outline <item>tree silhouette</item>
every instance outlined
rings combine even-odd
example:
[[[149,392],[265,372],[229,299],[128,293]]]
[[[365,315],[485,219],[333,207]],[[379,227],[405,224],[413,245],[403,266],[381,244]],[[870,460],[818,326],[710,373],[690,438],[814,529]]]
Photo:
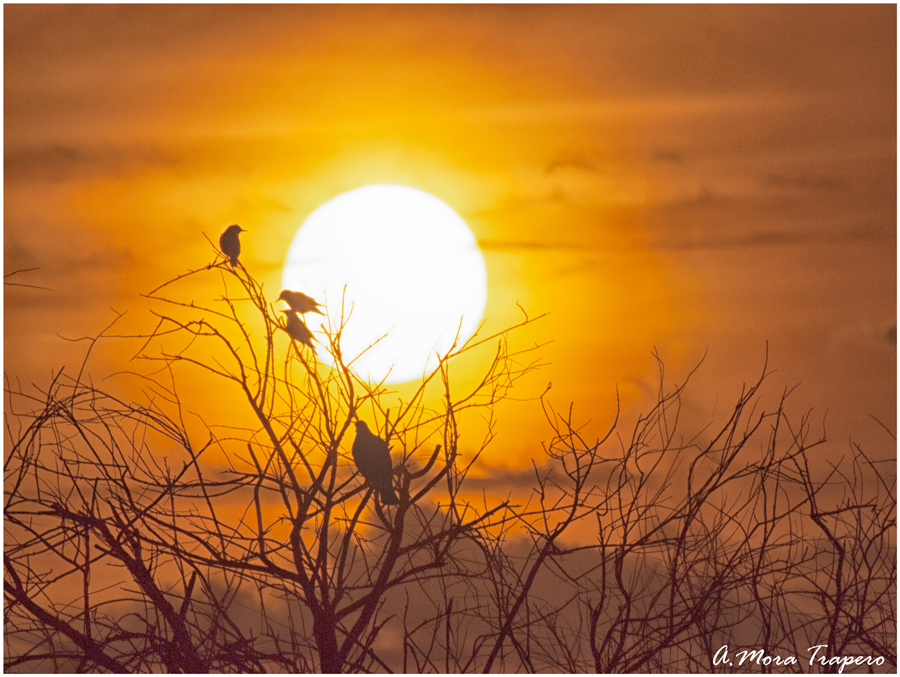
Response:
[[[476,478],[478,455],[495,435],[493,410],[537,364],[538,347],[511,350],[507,332],[454,345],[407,399],[401,400],[384,385],[361,380],[340,350],[345,322],[317,336],[331,361],[325,365],[279,332],[278,312],[246,268],[222,262],[180,275],[146,295],[156,304],[154,329],[143,336],[120,336],[110,326],[92,342],[138,340],[135,367],[118,375],[136,396],[115,395],[114,385],[95,386],[85,365],[73,376],[60,371],[43,390],[6,386],[5,535],[5,668],[11,671],[456,672],[489,671],[690,672],[765,670],[838,670],[832,657],[867,656],[880,661],[844,669],[896,670],[896,486],[891,465],[874,462],[856,445],[840,465],[817,462],[823,438],[813,435],[810,416],[791,422],[783,395],[767,410],[761,390],[766,372],[743,391],[726,421],[683,435],[679,413],[686,382],[667,387],[661,361],[659,401],[623,436],[617,412],[610,412],[607,434],[587,440],[572,406],[558,414],[545,391],[540,400],[552,439],[535,450],[529,488],[485,491]],[[364,417],[392,450],[399,504],[385,509],[352,461],[353,423]],[[450,362],[464,353],[491,348],[493,357],[475,387],[463,392],[451,382]],[[475,453],[461,454],[459,420],[482,415],[488,430]],[[179,291],[186,279],[218,279],[222,297],[203,304]],[[761,648],[766,656],[797,656],[801,665],[780,666],[751,657],[739,665],[736,651]],[[810,647],[822,644],[826,663],[808,664]],[[442,393],[441,406],[427,405],[432,390]],[[733,663],[716,662],[727,644]]]

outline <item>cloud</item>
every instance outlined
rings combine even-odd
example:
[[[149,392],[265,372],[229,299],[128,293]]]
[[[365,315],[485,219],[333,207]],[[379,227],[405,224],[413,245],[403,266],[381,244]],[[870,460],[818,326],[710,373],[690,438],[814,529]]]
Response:
[[[840,186],[841,182],[837,179],[833,177],[822,175],[804,174],[794,175],[770,174],[762,178],[763,185],[770,187],[781,188],[807,190],[829,190]]]
[[[687,239],[675,239],[653,242],[647,245],[649,249],[665,251],[692,250],[733,249],[751,247],[780,246],[788,246],[808,244],[836,244],[874,241],[880,238],[880,233],[874,228],[861,227],[856,229],[840,232],[826,233],[802,231],[772,230],[768,231],[706,236]]]
[[[651,157],[654,162],[662,163],[681,164],[684,160],[683,155],[680,151],[672,149],[656,149],[652,151]]]
[[[494,205],[475,211],[468,212],[463,215],[465,219],[489,218],[499,215],[506,215],[526,211],[535,207],[549,205],[568,206],[569,202],[564,192],[560,188],[552,189],[548,192],[538,195],[533,194],[527,195],[519,192],[507,194],[497,199]]]
[[[176,159],[158,149],[150,148],[99,148],[87,149],[77,146],[52,143],[41,147],[13,147],[4,152],[4,174],[7,182],[25,182],[30,181],[59,182],[96,177],[121,176],[148,165],[155,166],[174,167],[179,163]]]
[[[534,469],[530,466],[520,469],[512,469],[479,464],[479,471],[484,473],[483,477],[467,476],[466,487],[468,491],[486,492],[492,495],[502,495],[507,491],[511,494],[520,496],[524,493],[531,494],[535,485]],[[522,452],[527,456],[528,452]]]
[[[478,242],[480,248],[486,251],[511,252],[524,250],[539,251],[577,251],[592,248],[591,244],[578,243],[556,242],[532,240],[513,240],[483,239]]]
[[[602,173],[598,167],[583,159],[561,159],[550,162],[545,169],[545,174],[551,174],[560,170],[574,170],[592,173]]]
[[[33,249],[22,244],[20,240],[15,234],[11,233],[11,229],[7,229],[4,241],[4,266],[6,273],[8,273],[19,270],[32,270],[40,268],[42,260]]]
[[[631,244],[628,249],[644,248],[657,251],[676,251],[736,249],[754,247],[798,246],[808,244],[843,244],[878,241],[886,235],[875,227],[862,226],[842,231],[832,232],[776,230],[706,233],[687,236],[680,233],[660,233],[656,239],[643,244]],[[623,246],[613,247],[607,242],[601,242],[595,239],[576,242],[561,241],[482,239],[478,243],[482,251],[503,253],[526,251],[551,253],[556,252],[579,253],[613,251],[621,251]]]
[[[88,243],[81,234],[71,233],[64,238],[49,238],[40,234],[52,232],[48,226],[39,222],[30,224],[35,236],[31,242],[23,242],[21,236],[13,237],[6,242],[4,256],[5,267],[9,270],[33,268],[49,269],[58,268],[70,275],[104,269],[115,272],[120,272],[133,264],[136,259],[134,251],[128,247],[115,246],[108,243]]]
[[[43,310],[75,312],[111,303],[122,294],[121,280],[126,271],[133,271],[139,259],[131,248],[107,243],[89,243],[83,232],[71,231],[62,237],[53,234],[47,225],[38,221],[27,224],[29,238],[22,235],[24,227],[17,224],[17,235],[12,228],[7,229],[4,253],[4,265],[7,272],[30,270],[28,274],[17,275],[9,280],[51,289],[53,293],[40,292],[40,297],[34,297],[34,290],[24,288],[13,290],[7,289],[5,295],[6,309],[27,310],[37,302]]]

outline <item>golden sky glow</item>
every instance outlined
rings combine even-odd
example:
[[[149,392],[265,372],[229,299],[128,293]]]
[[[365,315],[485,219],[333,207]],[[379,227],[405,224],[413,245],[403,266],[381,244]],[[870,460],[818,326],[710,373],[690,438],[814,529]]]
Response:
[[[60,340],[95,334],[119,311],[130,310],[123,323],[136,332],[147,321],[137,296],[179,273],[211,261],[210,244],[230,222],[245,226],[243,262],[277,296],[284,259],[297,228],[314,209],[339,194],[371,183],[395,183],[425,190],[450,205],[468,223],[486,256],[488,332],[519,321],[518,301],[531,315],[551,314],[516,337],[523,345],[553,340],[540,354],[550,365],[528,379],[521,397],[537,396],[550,380],[560,409],[571,401],[601,428],[608,422],[618,386],[626,405],[655,390],[654,346],[677,379],[709,350],[694,406],[700,419],[760,371],[767,342],[779,385],[801,384],[799,403],[829,412],[829,434],[866,441],[874,416],[889,423],[896,418],[896,6],[873,6],[155,6],[8,6],[5,10],[4,271],[39,268],[19,279],[53,291],[7,287],[4,300],[4,370],[25,382],[44,381],[85,347]],[[502,463],[548,433],[530,403],[511,403],[501,417]],[[119,355],[102,352],[96,360],[113,365]]]

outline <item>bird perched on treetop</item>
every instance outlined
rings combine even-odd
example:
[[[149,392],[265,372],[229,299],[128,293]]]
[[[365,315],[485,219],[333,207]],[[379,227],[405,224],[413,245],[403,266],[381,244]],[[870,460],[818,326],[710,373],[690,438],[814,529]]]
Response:
[[[237,264],[241,249],[239,239],[239,232],[249,232],[235,224],[229,226],[221,235],[219,241],[220,249],[225,256],[229,258],[232,268]]]
[[[286,323],[285,330],[293,340],[298,341],[308,346],[315,352],[312,342],[313,337],[312,333],[303,321],[297,314],[290,310],[285,310],[286,318]]]
[[[278,299],[287,302],[291,310],[297,313],[304,314],[310,312],[314,312],[322,315],[323,313],[319,310],[320,304],[313,298],[301,292],[288,290],[286,289],[281,291]]]
[[[369,431],[367,424],[359,419],[356,423],[356,435],[352,448],[352,456],[359,470],[365,479],[379,489],[382,503],[386,505],[397,505],[399,501],[393,487],[392,480],[392,465],[388,443]]]

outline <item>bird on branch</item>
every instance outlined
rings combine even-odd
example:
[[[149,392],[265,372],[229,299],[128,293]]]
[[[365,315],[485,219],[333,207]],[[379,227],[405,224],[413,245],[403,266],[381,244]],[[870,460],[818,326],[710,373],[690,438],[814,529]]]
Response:
[[[386,505],[397,505],[399,501],[392,484],[392,465],[390,453],[387,442],[371,432],[365,422],[360,420],[356,422],[356,435],[352,448],[352,455],[357,467],[365,479],[379,489],[382,503]]]
[[[284,289],[281,292],[278,299],[286,302],[292,311],[302,314],[313,312],[323,315],[319,308],[321,305],[313,298],[301,292]]]
[[[241,251],[239,236],[240,232],[249,232],[235,224],[229,226],[220,236],[219,242],[220,250],[229,260],[233,269],[236,265]]]
[[[290,310],[284,310],[286,317],[286,325],[284,329],[292,339],[306,345],[312,349],[315,354],[315,349],[312,343],[313,335],[312,333],[303,321],[297,314]]]

